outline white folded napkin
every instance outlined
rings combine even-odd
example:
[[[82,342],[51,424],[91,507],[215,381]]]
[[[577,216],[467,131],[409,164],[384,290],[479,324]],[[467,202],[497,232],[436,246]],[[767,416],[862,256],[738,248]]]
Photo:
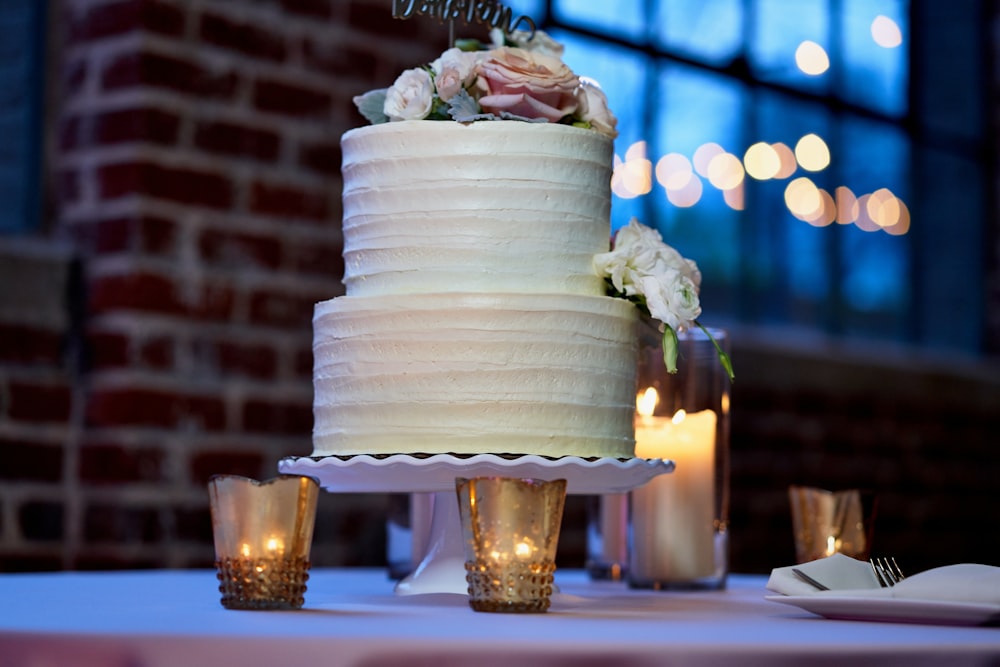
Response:
[[[774,568],[767,583],[768,590],[785,595],[828,595],[866,597],[886,597],[1000,605],[1000,567],[968,563],[939,567],[912,575],[890,588],[881,588],[869,564],[840,554],[795,566]],[[800,579],[791,571],[794,567],[831,589],[828,591],[820,591]]]

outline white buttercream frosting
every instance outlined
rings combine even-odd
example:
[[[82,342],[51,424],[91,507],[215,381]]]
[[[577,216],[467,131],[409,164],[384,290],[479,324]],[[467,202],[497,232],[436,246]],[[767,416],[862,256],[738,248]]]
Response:
[[[631,457],[634,445],[631,428],[634,410],[636,335],[636,310],[629,302],[603,297],[563,295],[451,294],[340,297],[318,304],[314,318],[315,454],[384,454],[404,452],[493,453]]]
[[[477,292],[604,294],[604,283],[592,270],[592,256],[607,249],[609,238],[611,140],[597,132],[562,125],[502,122],[460,123],[417,121],[381,124],[349,131],[343,139],[345,285],[348,296],[452,291]]]
[[[418,121],[389,123],[352,130],[343,136],[345,283],[348,295],[317,304],[314,320],[314,454],[477,453],[632,457],[637,309],[628,302],[604,296],[605,284],[593,271],[592,258],[609,247],[611,141],[600,133],[568,126],[507,121],[472,123]]]

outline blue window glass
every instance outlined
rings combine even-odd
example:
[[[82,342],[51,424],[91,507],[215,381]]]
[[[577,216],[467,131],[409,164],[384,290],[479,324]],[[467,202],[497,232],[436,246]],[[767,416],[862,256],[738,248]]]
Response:
[[[743,53],[743,0],[675,0],[659,3],[654,22],[658,44],[667,49],[695,60],[723,66]]]
[[[894,38],[897,31],[901,40],[905,40],[909,29],[904,3],[897,0],[843,0],[843,11],[840,30],[842,38],[841,60],[844,72],[839,77],[844,99],[858,105],[895,117],[902,117],[907,111],[907,84],[909,76],[905,41],[896,42]]]
[[[43,81],[42,68],[42,27],[45,4],[31,0],[4,0],[0,5],[0,137],[4,137],[0,144],[0,233],[19,233],[36,229],[39,223],[39,171]]]
[[[828,91],[830,79],[829,73],[810,75],[803,72],[797,65],[796,57],[799,47],[805,42],[813,43],[829,56],[831,19],[827,10],[827,3],[810,0],[803,2],[789,2],[785,0],[759,0],[749,4],[754,15],[749,19],[752,30],[748,47],[748,55],[754,76],[763,81],[785,84],[800,89],[818,93]]]
[[[645,0],[615,0],[614,2],[589,0],[552,0],[552,10],[557,21],[562,21],[620,37],[641,41],[645,38],[647,30],[646,4]]]

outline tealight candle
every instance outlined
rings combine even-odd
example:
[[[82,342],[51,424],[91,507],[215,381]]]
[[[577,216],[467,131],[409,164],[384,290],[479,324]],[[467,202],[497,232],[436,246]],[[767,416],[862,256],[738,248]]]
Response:
[[[466,578],[469,585],[470,606],[476,611],[501,612],[544,612],[549,608],[555,565],[555,558],[566,491],[566,480],[547,481],[526,479],[484,477],[472,479],[457,478],[456,485],[464,541]]]
[[[210,504],[222,606],[231,609],[297,609],[303,605],[310,564],[309,558],[319,486],[313,478],[284,475],[262,483],[248,478],[229,475],[216,475],[209,482]]]

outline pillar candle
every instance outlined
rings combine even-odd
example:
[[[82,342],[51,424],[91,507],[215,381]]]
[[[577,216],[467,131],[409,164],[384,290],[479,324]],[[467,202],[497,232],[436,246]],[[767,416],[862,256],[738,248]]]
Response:
[[[715,569],[714,545],[715,443],[717,416],[711,409],[689,414],[679,411],[673,418],[639,415],[636,422],[636,457],[672,459],[676,465],[674,473],[659,476],[632,492],[632,513],[633,549],[631,566],[637,576],[660,581],[686,581],[711,576]]]

